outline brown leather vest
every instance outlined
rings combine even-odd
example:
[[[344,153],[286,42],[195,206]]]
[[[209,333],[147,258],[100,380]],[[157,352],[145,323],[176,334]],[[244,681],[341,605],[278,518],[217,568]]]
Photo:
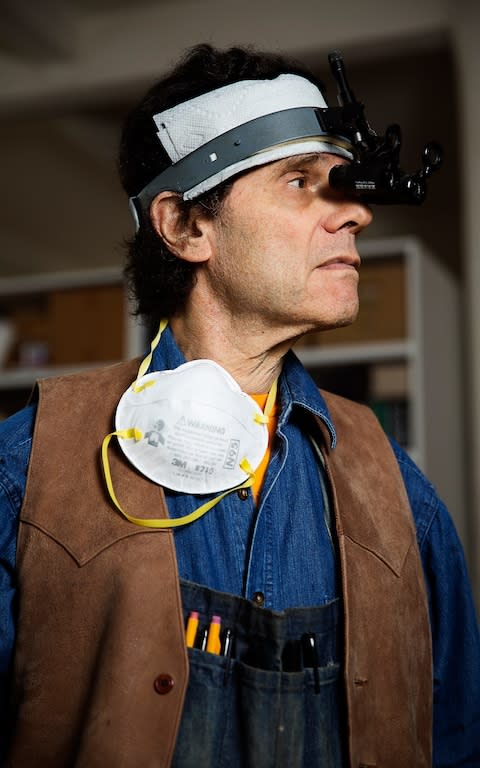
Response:
[[[42,382],[29,473],[18,538],[19,610],[12,708],[16,724],[6,766],[17,768],[44,766],[51,768],[164,768],[170,765],[182,709],[188,673],[173,533],[134,526],[117,514],[106,493],[99,458],[101,440],[112,428],[112,413],[122,393],[136,376],[137,361],[96,371]],[[331,395],[326,397],[338,434],[338,446],[332,451],[326,431],[322,448],[331,485],[340,551],[345,612],[345,682],[351,767],[426,768],[431,765],[431,716],[432,682],[430,639],[424,582],[411,513],[398,467],[388,442],[368,409]],[[136,473],[113,446],[109,454],[117,496],[132,515],[157,517],[168,515],[162,489]]]

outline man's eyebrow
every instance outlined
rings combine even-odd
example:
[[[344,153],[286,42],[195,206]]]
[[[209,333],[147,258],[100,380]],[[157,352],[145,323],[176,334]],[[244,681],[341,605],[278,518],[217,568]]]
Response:
[[[322,153],[310,153],[299,155],[291,156],[279,161],[275,164],[276,168],[280,173],[284,173],[288,171],[310,166],[322,160]]]

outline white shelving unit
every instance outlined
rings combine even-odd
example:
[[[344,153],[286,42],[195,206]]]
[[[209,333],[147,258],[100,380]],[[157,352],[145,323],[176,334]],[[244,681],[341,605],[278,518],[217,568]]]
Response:
[[[461,372],[458,286],[455,280],[426,250],[415,238],[391,238],[383,240],[359,240],[359,250],[366,265],[384,264],[386,260],[396,260],[404,271],[405,330],[399,337],[348,341],[342,340],[337,343],[333,331],[328,343],[312,344],[298,347],[296,351],[302,361],[314,372],[317,382],[322,386],[322,369],[339,370],[346,366],[372,367],[389,363],[400,363],[406,366],[406,399],[408,403],[408,451],[434,484],[451,511],[461,536],[465,537],[464,502],[464,453],[461,404]],[[5,304],[23,296],[48,294],[52,291],[80,287],[123,284],[121,269],[108,268],[56,274],[0,279],[0,311]],[[27,393],[38,378],[87,368],[110,360],[90,362],[80,361],[66,365],[43,365],[36,367],[12,367],[0,369],[0,406],[2,395],[17,390]],[[142,328],[129,315],[126,298],[121,321],[123,325],[123,359],[144,352],[144,336]]]
[[[315,372],[317,382],[321,385],[322,368],[354,365],[373,366],[386,363],[403,363],[406,367],[406,398],[408,402],[408,428],[409,440],[406,449],[435,486],[451,512],[461,537],[466,536],[465,517],[464,436],[462,407],[461,344],[459,314],[459,289],[456,279],[414,238],[390,238],[382,240],[359,240],[359,249],[363,262],[372,266],[393,259],[401,261],[405,271],[405,337],[349,343],[332,343],[334,330],[328,345],[302,346],[296,352],[304,364]]]
[[[113,267],[23,276],[7,278],[0,278],[0,315],[8,318],[9,310],[14,314],[16,305],[29,298],[47,296],[55,292],[113,286],[123,291],[122,269]],[[52,364],[46,361],[39,364],[23,364],[0,367],[0,411],[8,411],[8,407],[1,408],[8,393],[18,391],[21,396],[28,394],[36,380],[50,376],[66,374],[116,361],[107,356],[105,359],[92,361],[82,360],[75,362]],[[141,353],[144,347],[144,331],[131,315],[125,291],[121,313],[122,358],[127,359]],[[73,328],[82,318],[66,318]]]

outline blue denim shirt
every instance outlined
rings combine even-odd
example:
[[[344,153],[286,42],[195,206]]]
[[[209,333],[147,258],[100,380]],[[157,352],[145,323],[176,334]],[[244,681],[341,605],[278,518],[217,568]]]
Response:
[[[323,605],[339,594],[334,546],[325,514],[318,463],[305,426],[311,413],[320,417],[328,427],[333,445],[337,437],[324,401],[311,378],[293,353],[287,354],[279,384],[280,413],[276,441],[268,467],[258,509],[249,493],[243,501],[236,492],[227,496],[203,518],[174,532],[180,577],[225,592],[252,598],[256,592],[264,594],[264,606],[277,610],[295,606]],[[406,454],[392,442],[411,504],[427,586],[433,642],[434,672],[434,768],[449,766],[480,767],[480,638],[462,548],[449,515],[432,486]],[[15,559],[18,518],[25,487],[36,408],[30,405],[0,425],[0,711],[5,701],[15,636]],[[167,327],[154,354],[151,370],[173,369],[185,361]],[[192,511],[207,498],[166,491],[170,516],[177,517]]]

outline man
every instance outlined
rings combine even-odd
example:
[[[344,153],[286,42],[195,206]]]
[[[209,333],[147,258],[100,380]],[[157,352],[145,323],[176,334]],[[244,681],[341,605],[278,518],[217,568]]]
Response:
[[[313,78],[282,58],[235,49],[223,52],[201,45],[149,92],[125,122],[119,168],[137,223],[126,269],[138,306],[156,337],[146,360],[40,383],[38,401],[7,421],[1,429],[2,607],[6,766],[16,766],[299,766],[478,766],[480,762],[480,642],[462,551],[448,514],[432,487],[402,450],[388,441],[366,408],[318,391],[290,348],[303,334],[352,323],[357,314],[359,260],[354,239],[372,220],[360,185],[343,183],[351,172],[363,171],[376,136],[362,131],[362,113],[329,111]],[[401,175],[398,184],[378,189],[376,194],[406,195]]]

